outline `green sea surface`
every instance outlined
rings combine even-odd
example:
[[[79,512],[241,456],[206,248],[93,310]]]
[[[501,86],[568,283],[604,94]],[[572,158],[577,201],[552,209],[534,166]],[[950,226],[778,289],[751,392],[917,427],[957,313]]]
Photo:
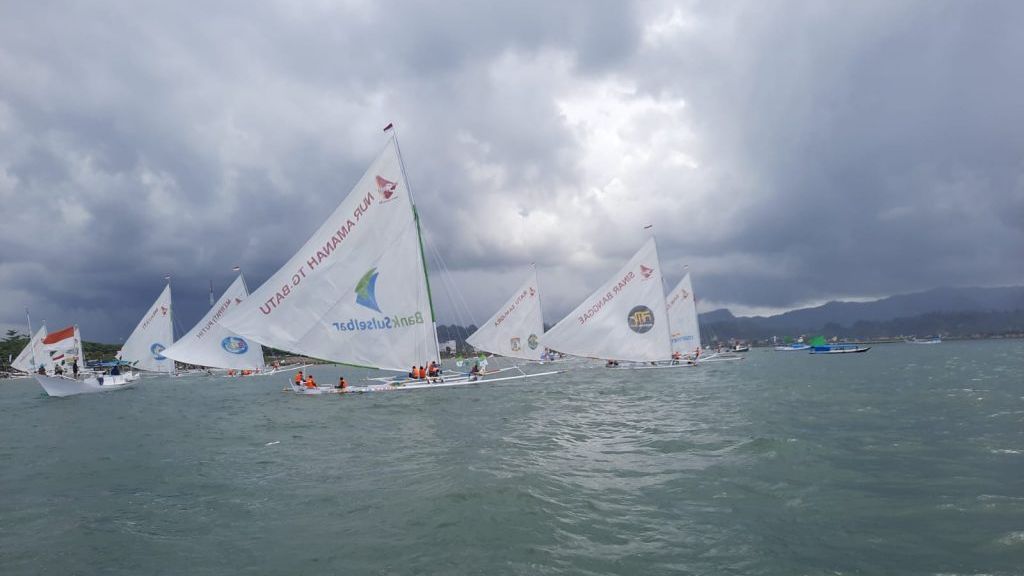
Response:
[[[130,390],[60,399],[47,397],[33,380],[0,381],[0,575],[183,574],[457,574],[636,574],[1024,574],[1024,340],[877,345],[868,354],[825,356],[755,349],[742,361],[666,370],[614,370],[568,362],[569,372],[550,377],[436,390],[306,397],[281,391],[289,375],[259,378],[149,377]],[[320,366],[313,371],[324,385],[343,373],[354,384],[365,373],[348,367]]]

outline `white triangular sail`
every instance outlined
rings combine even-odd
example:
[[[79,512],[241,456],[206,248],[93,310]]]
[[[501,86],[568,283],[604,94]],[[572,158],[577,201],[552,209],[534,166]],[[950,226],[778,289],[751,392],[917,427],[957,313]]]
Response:
[[[475,332],[467,338],[466,342],[478,349],[503,356],[540,361],[544,348],[541,342],[543,331],[543,319],[536,273],[534,269],[527,280],[499,310]]]
[[[684,355],[694,355],[701,346],[698,318],[692,285],[689,273],[686,273],[673,290],[666,297],[671,333],[672,352]]]
[[[544,335],[544,345],[556,351],[577,356],[626,361],[657,361],[670,359],[671,353],[668,322],[660,268],[655,241],[652,237],[616,275]]]
[[[173,342],[173,335],[170,285],[168,284],[154,303],[148,310],[122,347],[119,358],[123,361],[131,363],[138,369],[157,372],[173,372],[174,362],[162,354]]]
[[[53,365],[49,355],[45,349],[42,341],[47,337],[47,331],[45,326],[42,326],[30,340],[28,344],[15,359],[11,364],[12,368],[24,372],[35,373],[42,364],[48,372],[52,372]]]
[[[201,366],[228,369],[262,371],[265,367],[262,347],[258,343],[249,341],[225,328],[219,321],[233,313],[248,296],[248,291],[241,273],[203,318],[188,333],[177,340],[174,344],[163,351],[163,355],[179,362]]]
[[[415,213],[395,141],[393,137],[344,200],[296,254],[231,314],[222,320],[222,325],[245,338],[291,352],[332,361],[406,372],[413,364],[422,365],[437,358],[436,336]]]

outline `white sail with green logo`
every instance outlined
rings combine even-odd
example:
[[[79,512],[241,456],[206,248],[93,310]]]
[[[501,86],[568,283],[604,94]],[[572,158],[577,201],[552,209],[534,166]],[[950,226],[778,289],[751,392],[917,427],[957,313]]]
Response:
[[[163,355],[163,351],[173,344],[173,334],[170,285],[168,284],[154,303],[148,310],[123,345],[119,356],[121,360],[130,363],[140,370],[159,372],[172,372],[174,368],[174,361]]]
[[[671,332],[672,353],[694,356],[701,345],[698,317],[692,285],[689,273],[686,273],[677,285],[666,297],[668,315]]]
[[[540,339],[543,334],[543,320],[536,271],[531,269],[530,277],[492,317],[467,338],[467,342],[475,348],[503,356],[537,361],[541,360],[544,349]]]
[[[654,361],[669,360],[671,356],[669,325],[662,282],[661,268],[655,242],[652,236],[622,269],[567,316],[544,335],[544,345],[556,351],[576,356],[625,361]]]
[[[262,371],[265,367],[262,347],[258,343],[249,341],[225,328],[220,322],[236,310],[248,297],[248,291],[243,277],[240,273],[235,281],[230,285],[202,319],[185,335],[164,351],[163,355],[182,363],[215,368]]]
[[[268,346],[311,357],[344,363],[404,372],[438,358],[433,317],[416,216],[396,142],[393,137],[342,202],[297,253],[221,323],[239,336]]]

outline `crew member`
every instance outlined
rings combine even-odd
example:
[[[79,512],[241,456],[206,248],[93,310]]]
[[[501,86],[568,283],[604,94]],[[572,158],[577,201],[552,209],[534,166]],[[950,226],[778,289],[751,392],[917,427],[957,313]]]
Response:
[[[312,374],[309,374],[306,381],[306,387],[310,389],[314,389],[318,386],[317,385]]]
[[[303,383],[303,373],[300,369],[296,374],[294,378],[294,385],[297,387],[301,387]]]
[[[345,392],[348,386],[348,385],[344,377],[345,376],[340,376],[338,383],[336,387],[339,391]]]

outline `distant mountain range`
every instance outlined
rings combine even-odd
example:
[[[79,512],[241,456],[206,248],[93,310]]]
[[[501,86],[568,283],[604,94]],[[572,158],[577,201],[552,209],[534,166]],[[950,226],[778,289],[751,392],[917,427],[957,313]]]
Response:
[[[893,296],[870,302],[830,302],[820,306],[796,310],[769,317],[737,317],[725,308],[699,315],[704,339],[760,339],[776,336],[782,337],[809,334],[868,338],[907,335],[942,334],[956,336],[966,336],[1024,331],[1024,287],[978,288],[950,288],[946,287],[917,293]]]

